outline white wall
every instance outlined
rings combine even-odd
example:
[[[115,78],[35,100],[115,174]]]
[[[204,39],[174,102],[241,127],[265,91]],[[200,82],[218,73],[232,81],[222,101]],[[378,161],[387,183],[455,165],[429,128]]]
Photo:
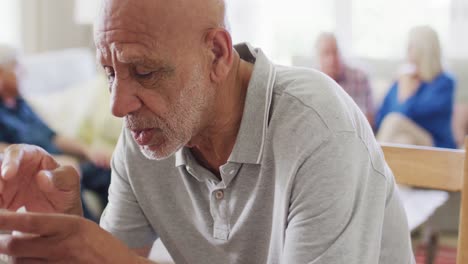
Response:
[[[75,2],[72,0],[20,0],[21,6],[21,23],[23,48],[26,53],[31,53],[40,52],[48,50],[57,50],[65,48],[80,47],[92,47],[92,27],[89,25],[79,25],[74,22],[74,6]]]
[[[452,0],[453,2],[451,12],[452,25],[451,30],[451,52],[453,57],[460,56],[464,58],[468,58],[468,1],[464,0]]]

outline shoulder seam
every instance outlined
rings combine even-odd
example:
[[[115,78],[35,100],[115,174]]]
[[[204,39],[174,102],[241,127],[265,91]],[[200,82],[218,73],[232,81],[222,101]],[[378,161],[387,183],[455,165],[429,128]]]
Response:
[[[370,159],[372,166],[373,170],[380,175],[386,180],[388,180],[387,179],[383,173],[376,169],[375,165],[372,159],[371,158],[371,154],[369,148],[364,142],[364,141],[361,136],[360,136],[354,131],[338,131],[340,132],[336,132],[336,134],[341,134],[339,133],[346,134],[354,134],[354,136],[358,138],[361,144],[365,147]]]
[[[282,95],[286,95],[290,97],[298,102],[303,106],[314,112],[320,119],[321,121],[327,129],[331,132],[331,130],[327,123],[318,112],[314,108],[309,105],[305,104],[301,99],[294,95],[290,93],[286,92],[279,93],[275,92],[275,94]]]

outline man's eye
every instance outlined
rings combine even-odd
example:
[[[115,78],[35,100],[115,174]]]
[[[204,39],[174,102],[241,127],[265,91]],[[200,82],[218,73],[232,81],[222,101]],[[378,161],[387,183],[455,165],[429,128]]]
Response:
[[[108,77],[107,78],[109,83],[113,83],[114,79],[115,79],[115,75],[114,74],[110,74],[106,76]]]
[[[148,78],[152,77],[152,76],[154,72],[152,71],[141,71],[135,70],[135,73],[136,77],[141,78]]]
[[[137,76],[141,78],[148,78],[152,76],[153,72],[148,72],[146,73],[137,73]]]

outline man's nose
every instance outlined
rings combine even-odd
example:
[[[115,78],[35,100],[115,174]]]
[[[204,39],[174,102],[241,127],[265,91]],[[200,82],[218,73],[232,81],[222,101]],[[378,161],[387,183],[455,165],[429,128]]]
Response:
[[[120,80],[116,78],[112,85],[111,92],[111,111],[114,116],[119,117],[124,117],[129,114],[138,110],[142,106],[142,102],[138,96],[137,91],[137,84],[129,80]]]

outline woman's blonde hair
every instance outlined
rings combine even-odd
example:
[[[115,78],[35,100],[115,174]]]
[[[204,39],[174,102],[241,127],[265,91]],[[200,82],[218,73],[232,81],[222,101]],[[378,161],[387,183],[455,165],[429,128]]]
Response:
[[[417,67],[420,78],[425,81],[431,81],[438,75],[442,72],[442,58],[440,41],[436,31],[429,26],[418,26],[411,29],[409,34],[408,51],[414,60]]]

